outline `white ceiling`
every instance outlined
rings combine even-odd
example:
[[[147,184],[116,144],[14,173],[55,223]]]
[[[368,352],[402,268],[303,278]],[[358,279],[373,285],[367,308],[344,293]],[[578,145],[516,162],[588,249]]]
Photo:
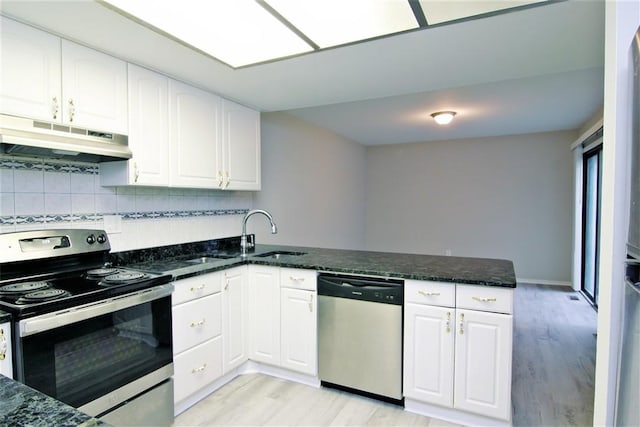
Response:
[[[3,0],[0,4],[2,13],[130,61],[165,73],[263,111],[285,111],[366,145],[436,140],[537,132],[578,128],[603,106],[604,25],[604,0],[570,0],[398,35],[349,46],[326,50],[285,60],[235,70],[127,19],[94,1],[21,1]],[[428,115],[437,110],[454,110],[459,113],[449,127],[437,127]]]

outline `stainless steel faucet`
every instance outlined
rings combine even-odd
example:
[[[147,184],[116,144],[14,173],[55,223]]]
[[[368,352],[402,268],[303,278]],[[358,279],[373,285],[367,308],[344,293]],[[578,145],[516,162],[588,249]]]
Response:
[[[247,249],[253,248],[255,244],[247,241],[246,226],[247,221],[249,217],[255,214],[262,214],[266,216],[269,220],[271,225],[271,233],[276,235],[277,231],[277,227],[273,220],[271,214],[265,210],[258,209],[254,210],[247,212],[243,219],[242,226],[242,231],[240,244],[241,248],[241,256],[246,257],[247,253]]]

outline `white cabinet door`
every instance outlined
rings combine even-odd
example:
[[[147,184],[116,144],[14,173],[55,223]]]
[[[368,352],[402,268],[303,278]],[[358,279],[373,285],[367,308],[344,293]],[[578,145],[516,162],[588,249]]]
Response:
[[[224,178],[223,188],[233,190],[261,190],[261,179],[260,160],[261,156],[260,131],[260,112],[227,100],[223,100],[223,155],[222,170]]]
[[[280,269],[276,267],[271,267],[256,265],[249,265],[249,359],[278,366],[280,362]]]
[[[124,134],[128,134],[127,95],[127,69],[126,62],[102,53],[62,39],[62,101],[63,123],[70,125]]]
[[[13,378],[12,361],[11,327],[10,323],[4,323],[0,325],[0,374],[5,376],[9,378]]]
[[[128,63],[128,92],[129,136],[128,143],[133,155],[132,159],[125,161],[100,163],[101,184],[107,186],[112,185],[116,186],[125,185],[160,186],[168,187],[169,183],[169,173],[168,78],[162,75]]]
[[[404,348],[404,373],[403,390],[404,396],[417,399],[421,401],[449,407],[453,406],[454,351],[455,331],[455,309],[447,307],[440,307],[411,303],[407,303],[405,307]]]
[[[281,363],[282,367],[303,373],[315,376],[317,375],[317,292],[290,288],[281,288],[281,342],[282,346]]]
[[[222,184],[223,174],[218,168],[221,154],[219,150],[220,130],[220,97],[174,80],[169,80],[170,108],[169,122],[170,142],[170,185],[177,187],[204,188],[219,188]]]
[[[226,373],[244,363],[248,358],[247,297],[248,291],[247,268],[245,266],[230,269],[224,272],[223,295],[223,359],[224,363],[223,372]]]
[[[32,118],[52,122],[59,122],[61,118],[61,75],[60,38],[4,17],[0,17],[0,106],[2,113]]]
[[[511,315],[460,309],[456,311],[456,333],[454,407],[474,413],[510,421],[511,413],[511,383],[513,327],[513,320]]]

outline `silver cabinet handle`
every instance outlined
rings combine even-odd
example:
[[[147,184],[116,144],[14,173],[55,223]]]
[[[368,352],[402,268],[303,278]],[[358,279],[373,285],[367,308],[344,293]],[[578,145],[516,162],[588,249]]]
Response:
[[[479,297],[473,296],[472,299],[476,301],[483,302],[495,302],[498,300],[495,298],[489,298]]]
[[[292,281],[298,282],[298,281],[302,282],[306,280],[304,279],[306,278],[302,277],[289,276],[289,279]]]
[[[140,173],[138,165],[136,161],[133,162],[134,170],[134,182],[138,183]]]
[[[7,341],[4,333],[4,329],[0,328],[0,361],[1,361],[5,360],[8,348],[7,343]]]
[[[207,365],[205,362],[204,364],[197,368],[193,368],[192,370],[192,374],[204,371],[206,369]]]
[[[218,184],[216,185],[220,188],[222,188],[224,180],[223,181],[223,176],[221,171],[218,171],[217,174]]]
[[[224,187],[225,189],[228,188],[228,187],[230,183],[230,175],[228,171],[226,171],[226,179]]]
[[[58,118],[57,117],[59,110],[59,106],[58,101],[56,96],[55,95],[52,99],[52,117],[54,120]]]
[[[310,296],[309,307],[309,311],[312,312],[313,312],[313,300],[314,294],[311,294]]]
[[[464,313],[461,313],[460,316],[460,325],[459,333],[460,335],[464,334]]]
[[[196,287],[191,287],[190,290],[191,292],[195,292],[199,291],[204,290],[205,286],[205,284],[202,284]]]
[[[73,99],[69,99],[69,121],[72,122],[73,122],[75,114],[75,107]]]
[[[190,327],[196,327],[203,326],[205,323],[206,319],[203,318],[202,320],[198,321],[194,321],[190,323]]]
[[[451,317],[451,312],[447,312],[447,318],[445,328],[446,329],[446,333],[450,333],[451,329],[450,327]]]
[[[440,292],[428,292],[420,290],[419,289],[418,293],[424,296],[440,296]]]

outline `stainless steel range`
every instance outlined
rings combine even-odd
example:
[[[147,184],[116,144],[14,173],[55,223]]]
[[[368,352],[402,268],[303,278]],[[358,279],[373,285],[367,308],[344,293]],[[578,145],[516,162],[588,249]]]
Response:
[[[101,230],[57,229],[0,234],[0,309],[12,314],[14,379],[98,418],[115,425],[170,425],[173,420],[173,374],[171,309],[172,277],[105,265],[110,249],[107,234]]]

